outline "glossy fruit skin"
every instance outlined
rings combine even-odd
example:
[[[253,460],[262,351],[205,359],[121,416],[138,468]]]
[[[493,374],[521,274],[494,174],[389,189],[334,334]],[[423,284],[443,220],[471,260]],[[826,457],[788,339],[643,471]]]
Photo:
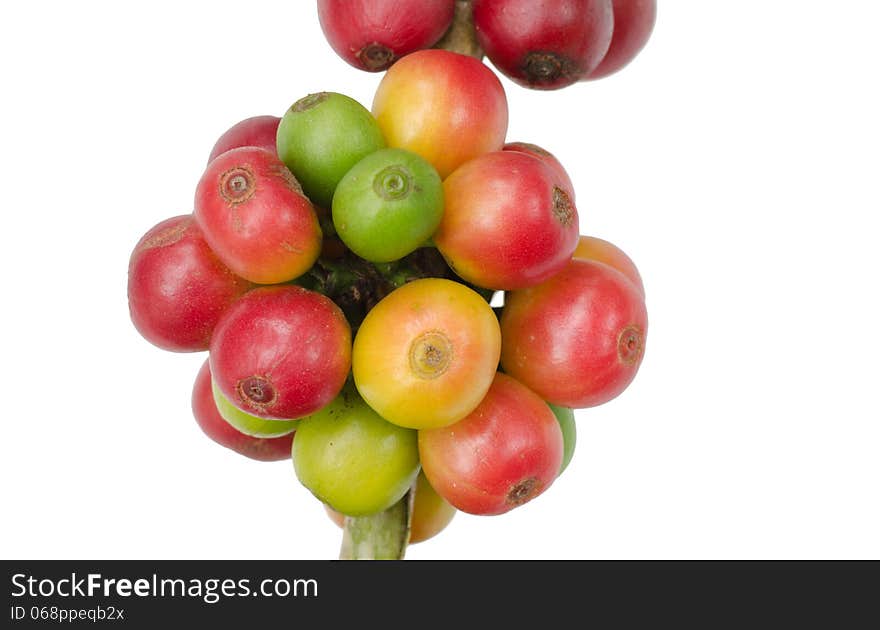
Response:
[[[600,63],[592,72],[586,74],[585,78],[591,80],[605,77],[620,70],[632,61],[644,47],[651,36],[656,20],[657,5],[655,0],[613,0],[614,28],[610,47]]]
[[[295,431],[298,420],[282,420],[261,418],[243,411],[232,404],[219,390],[216,384],[212,382],[212,392],[217,411],[226,422],[239,431],[250,436],[260,438],[274,438],[290,434]]]
[[[409,544],[416,544],[434,537],[447,527],[454,517],[457,511],[453,506],[436,493],[421,471],[415,483]],[[344,526],[345,515],[334,510],[325,503],[324,507],[329,517],[340,527]]]
[[[514,151],[497,151],[479,157],[461,166],[444,181],[445,210],[442,221],[433,239],[437,247],[454,271],[465,280],[487,289],[510,290],[536,285],[557,273],[567,264],[577,243],[579,230],[577,209],[565,189],[568,185],[542,161],[530,155]]]
[[[547,403],[559,423],[563,438],[563,455],[559,473],[560,476],[570,463],[573,457],[576,445],[576,424],[573,410],[569,408]]]
[[[545,149],[537,145],[523,142],[509,142],[504,145],[503,150],[520,152],[537,158],[544,162],[554,173],[557,177],[560,184],[566,191],[574,202],[575,200],[575,193],[574,186],[569,175],[557,157]]]
[[[503,146],[508,124],[508,108],[505,92],[499,80],[491,70],[475,58],[439,49],[429,49],[410,54],[393,65],[381,80],[373,100],[372,111],[389,146],[410,150],[422,156],[435,167],[443,179],[461,164],[484,153],[500,150]]]
[[[573,84],[594,70],[608,51],[614,26],[614,17],[611,0],[545,0],[538,2],[531,0],[473,0],[473,13],[477,39],[489,58],[499,71],[521,85],[537,89],[557,89]]]
[[[598,262],[573,259],[563,271],[541,285],[507,294],[501,320],[503,344],[501,362],[503,369],[552,404],[573,408],[584,408],[602,404],[618,396],[633,379],[642,361],[648,324],[644,298],[627,278],[613,268]]]
[[[194,352],[207,350],[214,329],[223,312],[240,296],[252,286],[249,282],[233,274],[211,250],[191,215],[182,215],[162,221],[147,232],[135,246],[129,261],[127,290],[130,316],[136,328],[144,338],[162,349],[178,352]]]
[[[388,262],[399,260],[425,243],[435,231],[443,215],[443,184],[435,168],[418,155],[401,149],[383,149],[368,155],[349,170],[338,185],[333,199],[332,214],[336,233],[355,254],[371,262]]]
[[[256,147],[241,147],[223,153],[211,162],[202,176],[196,190],[194,215],[209,245],[232,271],[254,283],[271,284],[288,281],[301,275],[311,267],[321,251],[322,234],[312,205],[302,192],[297,181],[283,163],[269,151]]]
[[[209,362],[206,360],[200,369],[194,383],[192,395],[192,410],[197,423],[203,432],[215,442],[237,453],[258,461],[278,461],[290,458],[294,432],[290,432],[284,436],[272,438],[256,438],[238,431],[221,416],[214,401]]]
[[[277,128],[281,118],[269,115],[250,117],[235,124],[220,136],[213,147],[208,160],[209,164],[214,158],[227,151],[236,148],[251,146],[263,148],[276,155],[276,142]]]
[[[630,257],[618,247],[606,240],[597,237],[581,235],[572,258],[601,262],[617,270],[627,277],[636,287],[643,296],[645,295],[644,285],[640,274],[636,266]]]
[[[475,410],[461,421],[444,428],[419,431],[419,451],[424,473],[436,492],[458,509],[472,514],[485,515],[502,514],[537,497],[549,487],[559,474],[563,456],[563,439],[559,424],[548,405],[533,392],[510,376],[498,372],[487,395]]]
[[[440,278],[427,278],[409,282],[386,296],[367,315],[356,334],[352,355],[352,371],[356,387],[367,403],[389,422],[415,429],[444,426],[456,422],[473,410],[483,397],[491,384],[498,364],[501,340],[498,322],[490,306],[479,294],[460,283]]]
[[[296,476],[317,498],[337,511],[354,516],[372,514],[386,509],[401,499],[413,484],[419,471],[417,432],[385,421],[362,400],[352,388],[346,388],[333,402],[319,412],[300,421],[292,452]]]
[[[314,203],[325,208],[330,208],[334,191],[338,183],[350,168],[370,153],[385,147],[385,141],[377,122],[366,108],[355,100],[342,94],[331,92],[320,92],[303,97],[293,104],[283,116],[278,128],[276,143],[278,155],[300,182],[305,193]]]
[[[400,58],[415,51],[432,46],[441,38],[451,24],[454,12],[454,0],[318,0],[317,4],[319,21],[324,34],[334,51],[349,64],[362,70],[373,72],[385,70]]]
[[[263,418],[287,420],[300,418],[324,407],[340,392],[349,372],[351,352],[351,331],[342,311],[325,296],[293,285],[255,288],[234,304],[220,320],[211,343],[210,358],[213,377],[222,394],[239,409]]]

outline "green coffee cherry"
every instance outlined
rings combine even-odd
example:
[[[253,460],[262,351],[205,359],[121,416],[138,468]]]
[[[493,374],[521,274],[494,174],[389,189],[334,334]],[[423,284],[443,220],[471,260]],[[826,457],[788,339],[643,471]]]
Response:
[[[321,92],[304,97],[292,105],[282,118],[277,131],[277,149],[279,157],[293,173],[312,202],[324,208],[330,208],[335,188],[346,172],[365,156],[386,146],[377,122],[365,107],[350,97],[332,92]]]

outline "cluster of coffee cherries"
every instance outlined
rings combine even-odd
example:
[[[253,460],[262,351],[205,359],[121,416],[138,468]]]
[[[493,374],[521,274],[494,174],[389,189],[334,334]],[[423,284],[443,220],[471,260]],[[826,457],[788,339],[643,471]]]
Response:
[[[209,352],[193,388],[193,412],[204,432],[220,444],[259,461],[292,458],[296,476],[348,529],[407,502],[406,541],[416,543],[441,531],[457,511],[497,516],[543,494],[569,463],[575,447],[574,409],[600,405],[619,395],[633,379],[643,358],[647,325],[643,284],[635,265],[623,251],[603,239],[581,235],[574,186],[560,161],[538,145],[507,141],[508,101],[500,79],[478,58],[432,47],[400,56],[381,79],[370,108],[339,92],[319,92],[301,97],[280,116],[259,116],[237,123],[218,139],[195,189],[192,213],[160,221],[139,240],[129,260],[128,297],[132,321],[147,341],[173,352]]]

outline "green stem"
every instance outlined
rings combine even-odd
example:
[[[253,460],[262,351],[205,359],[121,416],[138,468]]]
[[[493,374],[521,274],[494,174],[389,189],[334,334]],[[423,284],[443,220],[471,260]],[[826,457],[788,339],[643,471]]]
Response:
[[[343,538],[340,554],[340,560],[403,560],[410,536],[412,505],[414,494],[412,489],[399,501],[385,511],[372,515],[356,517],[345,516]]]
[[[482,60],[484,53],[477,41],[473,19],[472,0],[456,0],[453,22],[446,34],[440,40],[435,47],[470,56]]]

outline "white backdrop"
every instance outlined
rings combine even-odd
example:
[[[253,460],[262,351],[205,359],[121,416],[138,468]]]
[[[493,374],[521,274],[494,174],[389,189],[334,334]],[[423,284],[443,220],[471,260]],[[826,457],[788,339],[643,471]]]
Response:
[[[458,516],[440,537],[410,548],[408,558],[880,558],[880,407],[877,390],[880,175],[877,75],[879,6],[871,2],[661,0],[657,26],[648,46],[632,65],[610,78],[554,92],[529,92],[505,80],[511,115],[509,139],[539,143],[562,159],[575,182],[583,231],[616,242],[638,263],[646,284],[650,322],[645,361],[635,383],[615,402],[578,413],[578,446],[571,467],[542,497],[502,517]],[[166,217],[191,211],[194,188],[215,138],[232,123],[255,114],[280,114],[299,97],[320,90],[344,92],[369,106],[379,77],[350,69],[323,41],[313,1],[155,2],[17,2],[4,8],[0,53],[5,96],[0,99],[3,307],[0,381],[2,394],[0,558],[335,558],[341,534],[294,476],[290,462],[266,464],[246,460],[204,438],[190,415],[191,383],[205,355],[166,354],[141,339],[127,317],[126,276],[129,253],[143,232]]]

